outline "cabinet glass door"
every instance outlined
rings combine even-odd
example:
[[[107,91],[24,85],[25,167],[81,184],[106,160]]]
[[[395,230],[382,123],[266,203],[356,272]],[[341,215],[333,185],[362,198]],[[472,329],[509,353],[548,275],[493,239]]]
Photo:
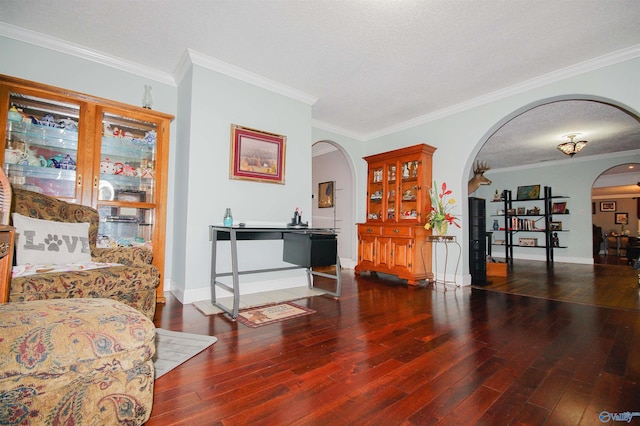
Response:
[[[384,195],[384,184],[383,180],[384,168],[382,166],[370,168],[368,197],[369,195],[368,206],[368,220],[383,220],[383,208],[382,203]]]
[[[401,204],[399,212],[399,216],[401,220],[417,220],[419,188],[418,182],[419,170],[419,161],[411,160],[411,161],[402,161],[402,170],[400,184],[400,189],[401,195],[400,200]]]
[[[150,244],[153,230],[156,196],[156,179],[155,181],[157,123],[136,119],[113,113],[102,112],[102,135],[100,143],[99,174],[97,193],[97,202],[100,215],[99,242],[101,246],[117,244],[123,245]]]
[[[387,207],[386,215],[385,220],[390,221],[394,221],[396,217],[396,213],[398,204],[398,196],[396,186],[397,172],[397,168],[396,163],[389,163],[387,167],[387,186],[388,190]]]
[[[76,168],[78,156],[78,133],[80,105],[13,92],[9,94],[10,109],[7,122],[5,143],[4,170],[13,186],[61,198],[76,198]]]

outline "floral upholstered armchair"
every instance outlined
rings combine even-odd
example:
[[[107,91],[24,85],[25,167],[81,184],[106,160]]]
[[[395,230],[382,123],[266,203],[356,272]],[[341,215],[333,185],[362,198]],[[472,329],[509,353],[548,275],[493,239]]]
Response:
[[[12,302],[70,298],[106,298],[119,301],[136,309],[153,321],[156,303],[156,289],[160,281],[159,271],[151,263],[152,251],[145,247],[96,248],[99,219],[98,212],[91,207],[68,203],[40,193],[14,188],[11,210],[16,231],[16,264],[11,281],[8,300]],[[47,255],[59,252],[66,247],[71,247],[87,262],[69,261],[65,268],[48,261]],[[63,226],[84,226],[84,235],[57,237]],[[25,231],[24,221],[38,227],[37,231]],[[45,261],[33,261],[40,255],[45,256]],[[41,235],[40,239],[35,239],[34,235]],[[18,218],[21,224],[17,226]]]

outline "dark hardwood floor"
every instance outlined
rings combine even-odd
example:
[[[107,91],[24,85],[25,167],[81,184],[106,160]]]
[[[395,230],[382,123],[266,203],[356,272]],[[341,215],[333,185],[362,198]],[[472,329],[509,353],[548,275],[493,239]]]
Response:
[[[534,297],[503,293],[495,289],[466,288],[444,291],[440,288],[412,288],[374,277],[354,277],[353,271],[343,271],[344,295],[338,300],[321,296],[302,301],[317,313],[252,330],[221,315],[206,317],[189,305],[182,306],[173,296],[157,308],[156,325],[167,329],[218,336],[219,342],[156,381],[154,406],[149,425],[354,425],[503,424],[600,425],[599,413],[640,412],[640,309],[638,303],[638,271],[623,266],[558,264],[548,273],[541,262],[516,262],[514,278],[503,280],[512,294],[523,288]],[[616,296],[627,287],[635,290],[635,303],[628,303]],[[560,294],[578,299],[578,303],[545,299],[545,293],[558,300]]]

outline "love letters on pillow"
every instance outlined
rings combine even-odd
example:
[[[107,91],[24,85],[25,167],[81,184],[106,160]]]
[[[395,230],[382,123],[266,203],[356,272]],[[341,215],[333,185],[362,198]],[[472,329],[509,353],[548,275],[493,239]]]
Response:
[[[52,264],[85,263],[91,262],[91,256],[88,236],[89,230],[89,223],[67,223],[30,218],[16,213],[12,213],[13,224],[16,229],[16,265],[33,264]]]

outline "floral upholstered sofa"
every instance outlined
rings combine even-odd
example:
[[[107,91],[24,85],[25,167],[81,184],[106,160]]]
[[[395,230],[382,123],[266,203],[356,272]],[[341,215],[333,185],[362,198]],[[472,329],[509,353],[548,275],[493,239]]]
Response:
[[[113,300],[96,298],[74,298],[5,303],[0,305],[0,425],[142,425],[149,419],[153,404],[154,368],[152,357],[155,352],[155,328],[153,322],[137,310]]]
[[[13,302],[52,299],[83,298],[106,298],[119,301],[136,309],[153,321],[156,304],[156,290],[160,281],[160,274],[156,267],[151,264],[152,251],[145,247],[130,247],[100,248],[96,247],[99,221],[98,211],[90,207],[65,202],[49,196],[30,191],[14,188],[11,211],[20,215],[20,221],[25,217],[38,219],[46,225],[54,226],[43,232],[46,237],[44,243],[34,244],[28,233],[16,227],[16,254],[18,264],[11,280],[8,301]],[[26,253],[25,248],[39,246],[42,252],[47,253],[43,248],[52,236],[56,237],[56,224],[62,228],[63,224],[81,224],[88,223],[88,237],[80,238],[82,243],[74,244],[79,247],[86,242],[85,252],[90,265],[85,268],[84,264],[73,264],[71,268],[64,269],[49,264],[37,266],[32,264],[20,263],[21,252]],[[53,238],[55,243],[53,248],[57,250],[64,245],[61,238]],[[31,274],[21,275],[15,272],[30,270]],[[69,245],[69,238],[64,240]],[[89,269],[97,266],[101,266],[96,269]]]

